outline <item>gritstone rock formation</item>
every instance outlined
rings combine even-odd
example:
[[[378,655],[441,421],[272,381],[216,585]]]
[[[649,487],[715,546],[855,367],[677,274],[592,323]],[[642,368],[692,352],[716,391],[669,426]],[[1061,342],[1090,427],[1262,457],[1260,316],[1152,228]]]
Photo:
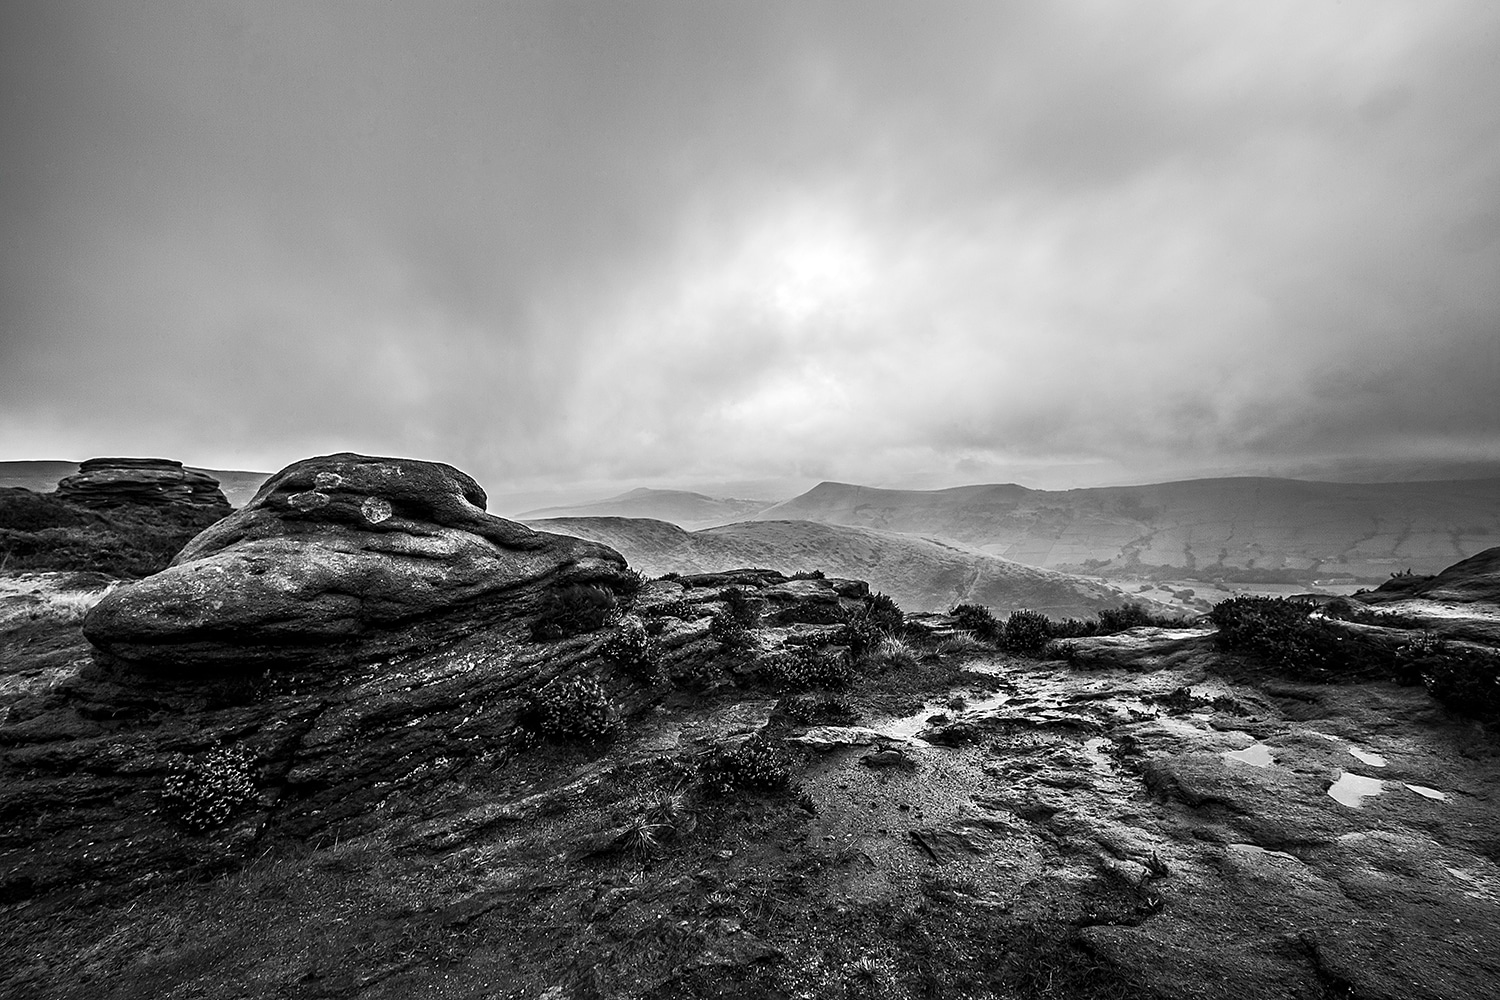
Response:
[[[299,461],[271,478],[244,509],[193,538],[167,570],[116,591],[94,608],[85,622],[85,636],[109,658],[170,667],[327,662],[354,656],[386,655],[427,645],[479,622],[494,623],[535,607],[544,591],[560,583],[591,582],[618,588],[627,585],[625,559],[603,545],[535,531],[485,512],[486,494],[472,478],[445,464],[344,453]]]
[[[152,505],[169,504],[216,509],[226,513],[231,509],[217,480],[204,473],[184,468],[181,462],[154,458],[95,458],[83,462],[76,474],[66,477],[58,483],[56,493],[59,499],[90,507],[116,507],[129,504]]]

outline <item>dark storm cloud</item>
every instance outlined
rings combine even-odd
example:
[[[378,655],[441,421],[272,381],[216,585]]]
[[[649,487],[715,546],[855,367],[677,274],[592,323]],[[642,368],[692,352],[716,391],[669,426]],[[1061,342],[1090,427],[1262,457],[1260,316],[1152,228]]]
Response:
[[[423,4],[68,4],[52,1],[4,8],[0,447],[12,458],[162,451],[200,464],[275,467],[312,452],[346,448],[452,460],[497,489],[581,480],[800,477],[887,481],[918,472],[975,480],[1054,466],[1072,476],[1148,479],[1184,470],[1443,457],[1500,460],[1493,396],[1500,338],[1500,11],[1482,4]]]

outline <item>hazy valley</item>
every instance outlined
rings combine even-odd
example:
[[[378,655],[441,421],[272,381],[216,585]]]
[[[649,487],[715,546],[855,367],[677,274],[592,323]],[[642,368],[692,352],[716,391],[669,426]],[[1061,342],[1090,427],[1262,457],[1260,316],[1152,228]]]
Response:
[[[830,576],[861,579],[912,611],[943,611],[963,602],[1000,609],[1029,608],[1056,617],[1088,617],[1103,608],[1119,606],[1129,596],[1117,588],[1067,574],[1037,568],[923,538],[860,527],[792,520],[748,521],[690,532],[659,519],[595,517],[527,521],[532,527],[602,542],[622,553],[633,566],[649,574],[716,572],[749,566],[775,569],[788,574],[819,570]]]

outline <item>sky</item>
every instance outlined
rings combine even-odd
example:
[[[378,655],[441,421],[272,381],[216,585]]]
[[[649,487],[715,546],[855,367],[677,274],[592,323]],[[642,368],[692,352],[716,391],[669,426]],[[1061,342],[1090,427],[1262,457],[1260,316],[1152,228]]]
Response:
[[[1438,0],[943,3],[682,2],[178,2],[10,0],[0,6],[0,460],[156,454],[211,468],[274,470],[307,456],[345,450],[451,462],[498,494],[659,486],[787,495],[823,479],[906,487],[1011,481],[1051,489],[1232,473],[1375,479],[1500,473],[1500,3]]]

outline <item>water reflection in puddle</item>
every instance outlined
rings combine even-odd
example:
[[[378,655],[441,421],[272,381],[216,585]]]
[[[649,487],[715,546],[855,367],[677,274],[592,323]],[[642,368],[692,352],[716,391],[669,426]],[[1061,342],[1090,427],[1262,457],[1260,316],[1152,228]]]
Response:
[[[1327,790],[1327,794],[1343,805],[1353,808],[1360,808],[1365,798],[1381,794],[1384,784],[1383,780],[1342,772],[1340,776]]]
[[[928,702],[917,712],[909,716],[873,722],[872,727],[884,735],[914,740],[917,733],[926,728],[934,717],[943,716],[951,719],[993,710],[1010,701],[1011,695],[1004,693],[990,693],[978,695],[964,695],[963,708],[950,708],[950,699]]]
[[[1415,793],[1429,799],[1444,801],[1449,797],[1445,793],[1426,786],[1404,783],[1406,788]]]
[[[1275,761],[1268,746],[1258,742],[1241,750],[1225,751],[1221,754],[1228,760],[1232,760],[1260,767],[1268,767],[1274,765]]]
[[[1368,751],[1363,751],[1350,746],[1348,753],[1365,764],[1376,767],[1385,767],[1387,763],[1386,759],[1382,755]]]

